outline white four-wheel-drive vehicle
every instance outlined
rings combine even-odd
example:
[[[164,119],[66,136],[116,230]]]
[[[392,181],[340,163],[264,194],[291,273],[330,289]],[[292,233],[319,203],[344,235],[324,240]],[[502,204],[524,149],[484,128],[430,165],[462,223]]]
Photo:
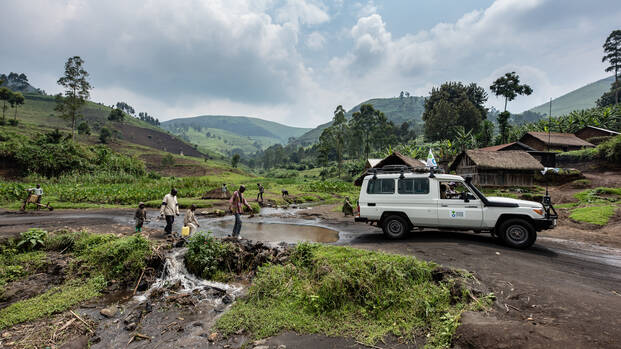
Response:
[[[406,168],[393,167],[386,170],[371,170],[365,178],[362,184],[359,198],[358,211],[355,221],[377,224],[390,239],[402,238],[415,228],[430,228],[456,230],[468,230],[491,233],[508,245],[518,248],[528,248],[536,241],[537,231],[553,228],[556,224],[557,215],[550,203],[549,197],[544,198],[545,206],[541,203],[502,197],[485,197],[475,186],[470,183],[470,179],[454,175],[427,173],[416,173]]]

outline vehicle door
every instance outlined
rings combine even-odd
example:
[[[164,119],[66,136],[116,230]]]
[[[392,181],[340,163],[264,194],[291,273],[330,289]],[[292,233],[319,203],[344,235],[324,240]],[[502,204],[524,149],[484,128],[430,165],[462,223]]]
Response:
[[[412,178],[403,178],[397,179],[397,194],[395,197],[395,208],[402,212],[405,212],[415,226],[437,226],[437,205],[430,190],[430,182],[428,177],[414,177]]]
[[[483,202],[462,182],[438,181],[440,194],[438,202],[438,226],[445,227],[463,228],[470,229],[478,229],[482,227],[483,213]]]

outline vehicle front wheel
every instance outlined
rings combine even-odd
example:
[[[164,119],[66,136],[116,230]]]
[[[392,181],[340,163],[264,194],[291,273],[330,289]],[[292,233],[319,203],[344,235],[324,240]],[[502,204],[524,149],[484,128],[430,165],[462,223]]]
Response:
[[[407,221],[402,217],[397,215],[393,215],[388,217],[384,219],[382,228],[385,235],[391,239],[399,239],[404,237],[408,233],[409,229],[409,225]]]
[[[533,245],[537,237],[536,232],[530,223],[523,219],[515,218],[517,219],[508,219],[500,225],[499,234],[503,242],[511,247],[523,249],[527,248]]]

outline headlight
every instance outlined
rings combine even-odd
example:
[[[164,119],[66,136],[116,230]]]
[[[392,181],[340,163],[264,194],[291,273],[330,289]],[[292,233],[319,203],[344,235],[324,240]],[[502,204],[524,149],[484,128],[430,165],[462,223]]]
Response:
[[[539,215],[544,215],[544,213],[543,209],[533,209],[533,211]]]

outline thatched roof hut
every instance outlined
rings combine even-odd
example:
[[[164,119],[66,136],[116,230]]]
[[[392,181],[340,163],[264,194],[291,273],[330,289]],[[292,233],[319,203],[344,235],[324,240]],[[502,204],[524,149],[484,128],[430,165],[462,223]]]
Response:
[[[354,182],[355,185],[360,186],[364,179],[366,172],[367,168],[381,168],[388,165],[402,165],[407,166],[413,169],[423,169],[426,167],[424,163],[419,160],[407,156],[395,151],[390,155],[383,159],[377,162],[373,161],[375,165],[365,168],[365,170]],[[366,164],[372,164],[371,160],[378,160],[376,159],[369,159]]]
[[[551,150],[568,151],[594,147],[594,145],[584,140],[577,137],[576,135],[568,133],[552,133],[548,134],[547,132],[527,132],[519,141],[537,150],[542,151]]]
[[[485,186],[532,186],[535,172],[544,169],[543,165],[529,153],[522,151],[504,151],[500,152],[480,150],[468,150],[461,153],[450,166],[450,170],[464,177],[471,176],[474,184]]]

